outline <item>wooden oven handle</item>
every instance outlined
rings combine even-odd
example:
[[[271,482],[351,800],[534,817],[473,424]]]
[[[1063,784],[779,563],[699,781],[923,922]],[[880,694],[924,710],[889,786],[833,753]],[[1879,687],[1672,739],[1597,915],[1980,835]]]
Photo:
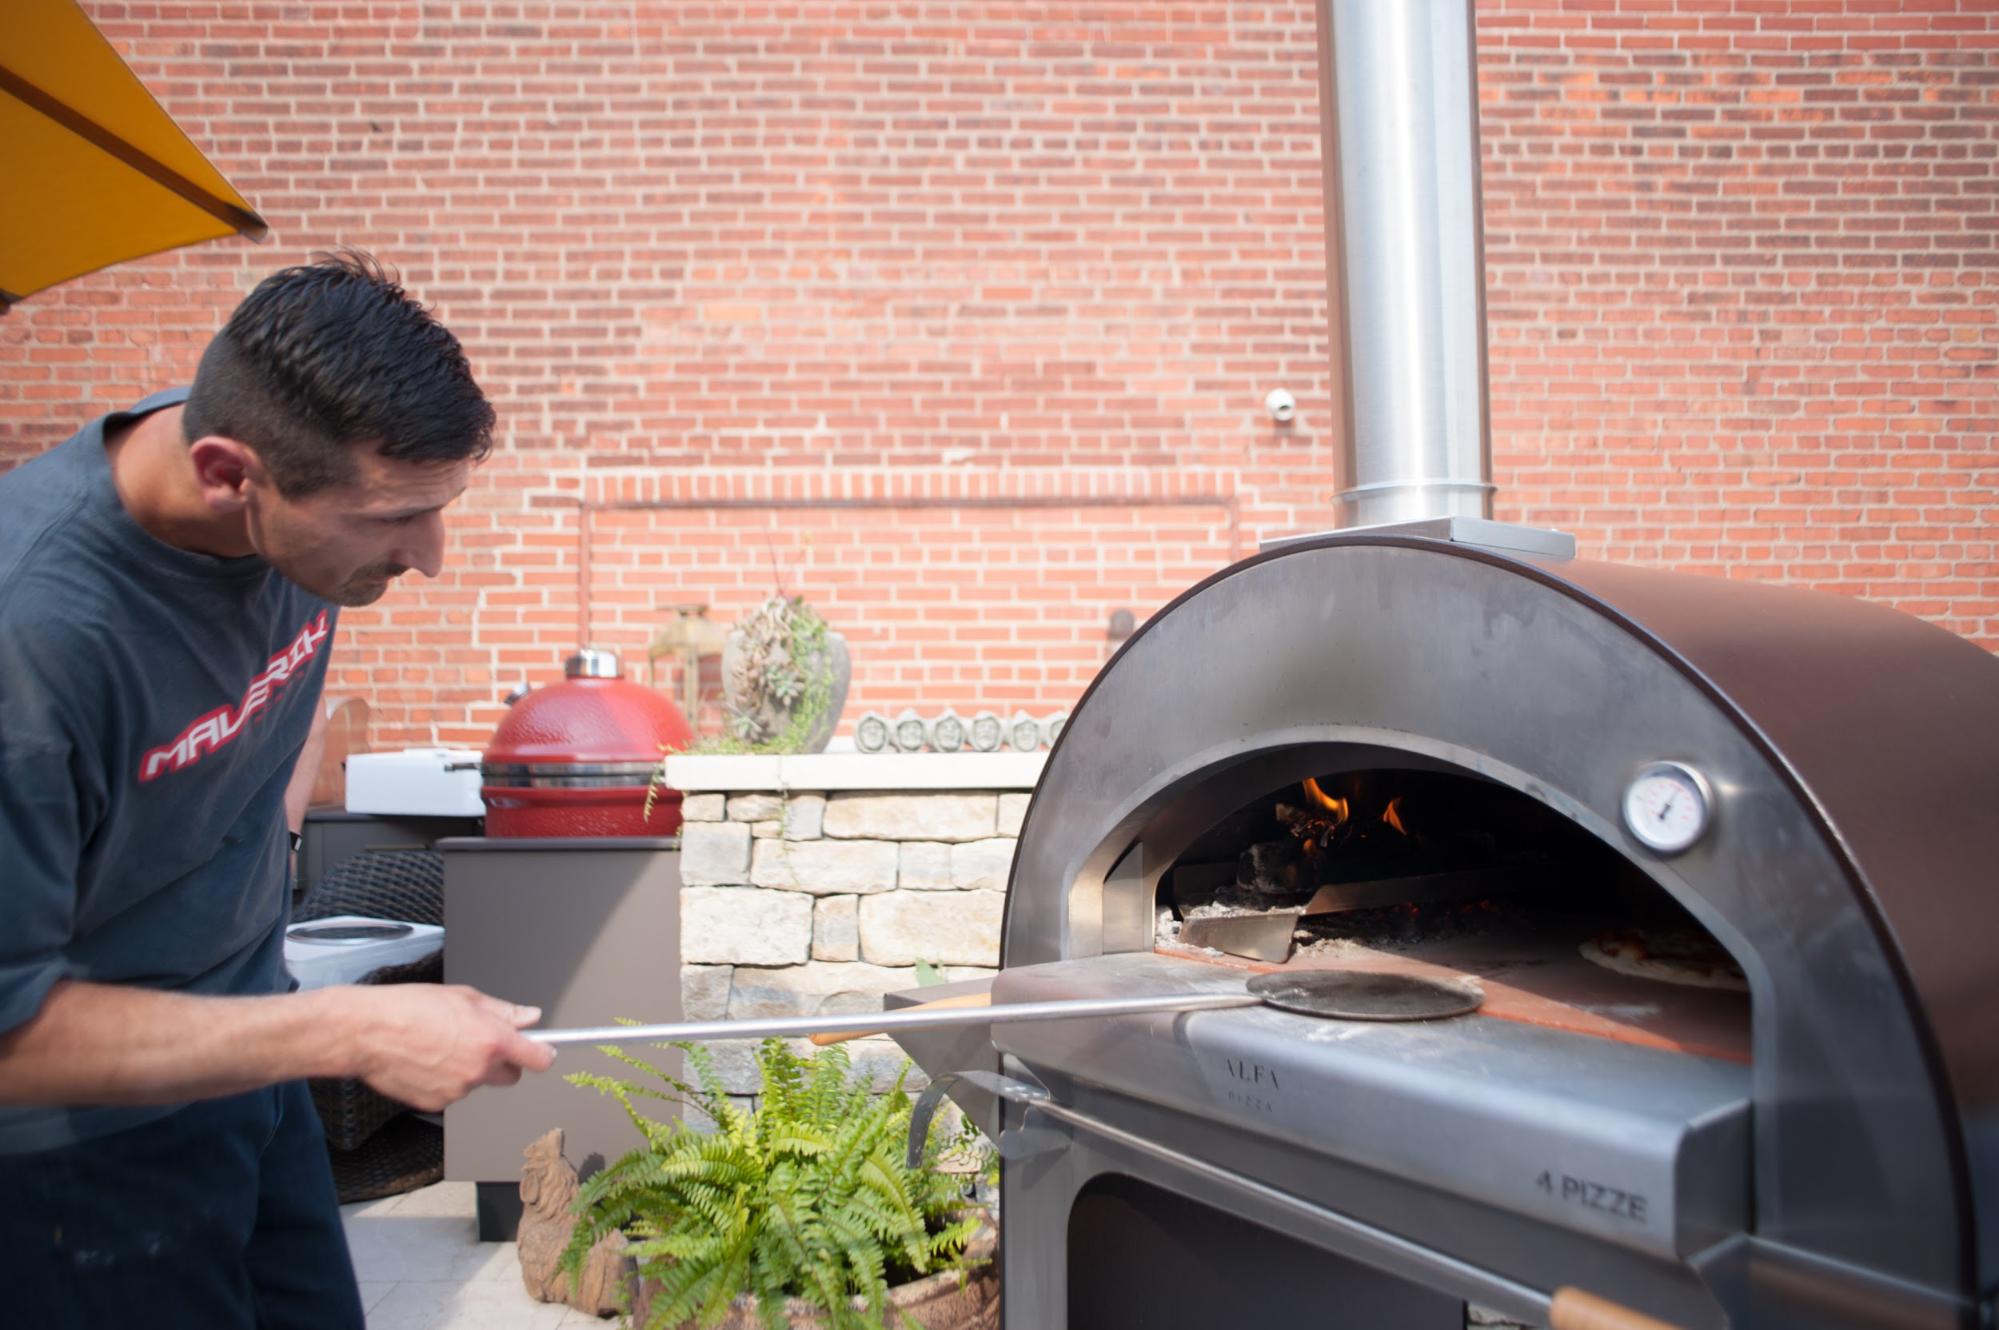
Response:
[[[1550,1306],[1550,1330],[1681,1330],[1677,1326],[1573,1287],[1561,1287],[1554,1292]]]
[[[898,1011],[918,1011],[951,1008],[972,1008],[989,1006],[991,1002],[990,992],[986,991],[936,1000],[898,1009]],[[827,1046],[880,1033],[882,1031],[852,1031],[810,1034],[809,1041],[816,1046]]]

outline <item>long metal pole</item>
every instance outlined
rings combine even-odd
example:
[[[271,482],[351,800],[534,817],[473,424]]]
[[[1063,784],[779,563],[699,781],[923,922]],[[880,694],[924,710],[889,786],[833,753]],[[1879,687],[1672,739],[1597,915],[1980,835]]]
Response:
[[[1209,1009],[1258,1005],[1261,999],[1245,992],[1223,993],[1207,992],[1118,999],[1085,999],[946,1008],[658,1024],[525,1031],[529,1039],[550,1044],[694,1041],[857,1032],[891,1032],[900,1030]]]

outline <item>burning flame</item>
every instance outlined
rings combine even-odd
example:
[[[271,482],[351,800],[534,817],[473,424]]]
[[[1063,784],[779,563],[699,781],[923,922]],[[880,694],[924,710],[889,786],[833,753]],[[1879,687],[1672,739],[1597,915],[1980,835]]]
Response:
[[[1330,813],[1336,825],[1347,820],[1349,816],[1349,805],[1346,799],[1326,794],[1315,779],[1307,778],[1303,783],[1303,788],[1308,797],[1323,809]]]
[[[1399,815],[1398,807],[1403,797],[1398,795],[1390,800],[1383,813],[1381,820],[1396,831],[1406,837],[1408,832]]]

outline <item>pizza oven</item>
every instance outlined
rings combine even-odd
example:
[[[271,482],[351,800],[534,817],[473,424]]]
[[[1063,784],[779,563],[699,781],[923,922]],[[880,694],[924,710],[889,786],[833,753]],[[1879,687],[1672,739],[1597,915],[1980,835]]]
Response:
[[[1003,1313],[1010,1330],[1107,1330],[1277,1324],[1434,1330],[1508,1323],[1581,1327],[1989,1327],[1999,1277],[1999,768],[1999,663],[1978,647],[1905,615],[1842,597],[1586,561],[1566,536],[1491,522],[1471,9],[1463,0],[1320,0],[1329,284],[1338,335],[1338,531],[1273,544],[1178,597],[1125,643],[1073,710],[1030,803],[1015,858],[993,1004],[1097,1000],[1066,1019],[1012,1019],[951,1038],[897,1035],[1002,1145]],[[1134,998],[1192,993],[1260,1005],[1133,1013]]]
[[[1999,663],[1971,644],[1896,612],[1836,597],[1580,561],[1548,533],[1442,518],[1285,542],[1194,587],[1136,634],[1075,708],[1028,809],[1011,884],[995,1003],[1239,989],[1251,974],[1333,971],[1424,975],[1467,984],[1483,999],[1475,1014],[1403,1021],[1324,1018],[1266,1007],[998,1025],[1007,1324],[1041,1330],[1210,1324],[1308,1312],[1322,1325],[1463,1326],[1468,1315],[1547,1324],[1564,1289],[1684,1326],[1979,1326],[1999,1267],[1999,1036],[1988,924],[1999,844]]]

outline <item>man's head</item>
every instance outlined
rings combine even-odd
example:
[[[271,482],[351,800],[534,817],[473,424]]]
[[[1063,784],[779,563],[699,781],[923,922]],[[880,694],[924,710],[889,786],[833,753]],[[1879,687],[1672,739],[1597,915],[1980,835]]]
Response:
[[[370,258],[350,252],[309,266],[286,269],[267,278],[243,301],[203,356],[181,422],[198,480],[212,507],[242,513],[250,546],[303,588],[344,605],[365,605],[380,597],[394,577],[413,568],[433,577],[440,568],[444,543],[441,510],[463,490],[471,467],[489,452],[494,418],[456,339]]]

